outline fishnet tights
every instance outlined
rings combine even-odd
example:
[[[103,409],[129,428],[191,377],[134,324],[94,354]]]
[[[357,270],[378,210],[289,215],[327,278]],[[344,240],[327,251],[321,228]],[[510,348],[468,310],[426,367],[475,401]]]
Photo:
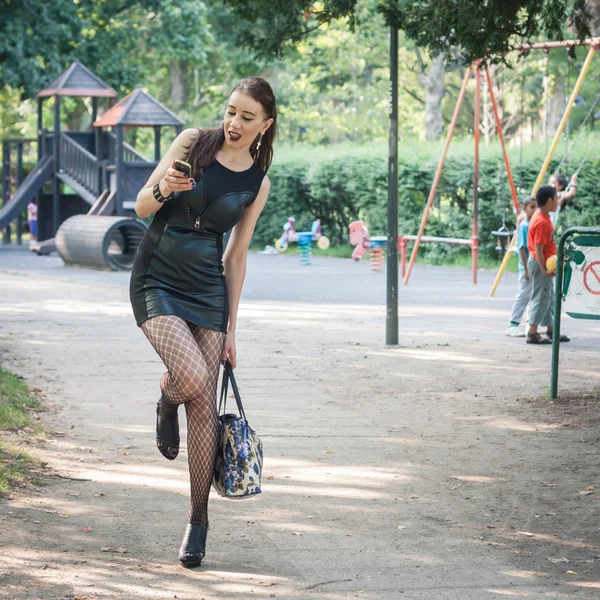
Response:
[[[173,419],[179,404],[185,404],[188,424],[188,457],[191,493],[190,523],[206,525],[208,521],[207,508],[217,447],[217,425],[216,392],[221,356],[225,334],[195,325],[173,315],[165,315],[146,320],[140,327],[168,369],[160,383],[163,396],[161,403],[161,417]]]

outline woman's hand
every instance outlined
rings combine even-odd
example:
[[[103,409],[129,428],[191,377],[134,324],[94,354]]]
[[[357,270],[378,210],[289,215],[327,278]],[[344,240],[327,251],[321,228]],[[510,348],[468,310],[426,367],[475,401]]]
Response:
[[[236,357],[235,332],[231,331],[226,334],[221,358],[223,365],[225,360],[229,359],[233,369],[235,369],[237,364]]]
[[[182,172],[174,168],[174,161],[166,171],[165,175],[160,183],[160,190],[162,195],[166,197],[173,192],[178,192],[193,190],[196,185],[194,178],[189,178]]]

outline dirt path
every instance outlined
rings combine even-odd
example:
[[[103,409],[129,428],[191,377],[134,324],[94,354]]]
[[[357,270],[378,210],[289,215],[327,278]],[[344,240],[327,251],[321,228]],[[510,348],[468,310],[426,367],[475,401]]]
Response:
[[[600,591],[599,448],[600,326],[568,321],[573,342],[563,353],[561,389],[577,390],[577,401],[549,405],[535,400],[548,384],[548,352],[502,335],[512,287],[493,302],[486,300],[488,274],[482,274],[483,286],[473,290],[466,281],[468,274],[441,269],[419,269],[411,287],[401,293],[401,345],[394,349],[383,346],[384,308],[378,304],[385,278],[347,260],[317,260],[311,269],[301,269],[293,257],[251,256],[238,340],[241,363],[237,373],[252,422],[265,441],[267,478],[263,498],[239,504],[212,497],[208,555],[203,569],[192,572],[177,567],[176,556],[187,513],[186,453],[170,464],[153,448],[154,409],[161,364],[131,319],[125,275],[66,270],[51,259],[34,262],[17,252],[0,258],[0,361],[42,391],[49,411],[44,418],[57,433],[34,450],[60,474],[32,495],[19,494],[0,504],[0,598],[159,599],[318,598],[477,600],[506,597],[595,599]]]

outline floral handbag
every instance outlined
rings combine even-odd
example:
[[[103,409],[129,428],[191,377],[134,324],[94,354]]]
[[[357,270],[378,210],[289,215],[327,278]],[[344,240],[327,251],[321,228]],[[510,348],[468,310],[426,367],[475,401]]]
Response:
[[[230,362],[226,360],[218,412],[219,416],[219,433],[217,453],[213,481],[213,486],[221,496],[232,499],[249,498],[261,493],[261,477],[263,457],[262,442],[248,423]],[[229,381],[231,383],[239,414],[226,414],[226,404]]]

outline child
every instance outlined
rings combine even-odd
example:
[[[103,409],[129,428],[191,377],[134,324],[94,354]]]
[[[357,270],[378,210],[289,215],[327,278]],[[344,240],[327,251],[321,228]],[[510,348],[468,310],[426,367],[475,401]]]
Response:
[[[513,304],[507,336],[516,337],[525,337],[525,332],[518,328],[525,310],[531,299],[531,282],[527,262],[529,255],[527,244],[527,239],[530,222],[530,220],[537,208],[537,203],[536,198],[532,196],[528,196],[523,200],[522,205],[523,213],[525,217],[520,223],[518,227],[517,238],[517,247],[519,255],[519,279],[518,290]]]
[[[538,190],[536,196],[538,209],[531,218],[528,235],[528,247],[530,255],[528,261],[528,269],[531,281],[532,291],[528,333],[526,342],[530,344],[548,344],[552,343],[553,327],[554,279],[555,272],[546,270],[546,262],[549,257],[555,255],[557,250],[554,235],[554,229],[549,215],[558,208],[559,202],[556,190],[552,185],[542,185]],[[548,327],[544,338],[539,334],[537,329],[540,325]],[[560,342],[566,342],[571,341],[566,335],[560,335]]]
[[[577,174],[573,174],[570,185],[569,186],[569,181],[565,175],[560,172],[556,172],[549,178],[549,185],[554,186],[557,191],[558,201],[558,207],[556,211],[550,214],[550,216],[553,226],[556,227],[556,225],[560,211],[567,207],[570,200],[576,195],[577,187]],[[565,191],[568,186],[569,190]]]
[[[33,241],[37,239],[37,205],[32,199],[27,206],[28,220],[29,229],[30,233],[30,241]]]

